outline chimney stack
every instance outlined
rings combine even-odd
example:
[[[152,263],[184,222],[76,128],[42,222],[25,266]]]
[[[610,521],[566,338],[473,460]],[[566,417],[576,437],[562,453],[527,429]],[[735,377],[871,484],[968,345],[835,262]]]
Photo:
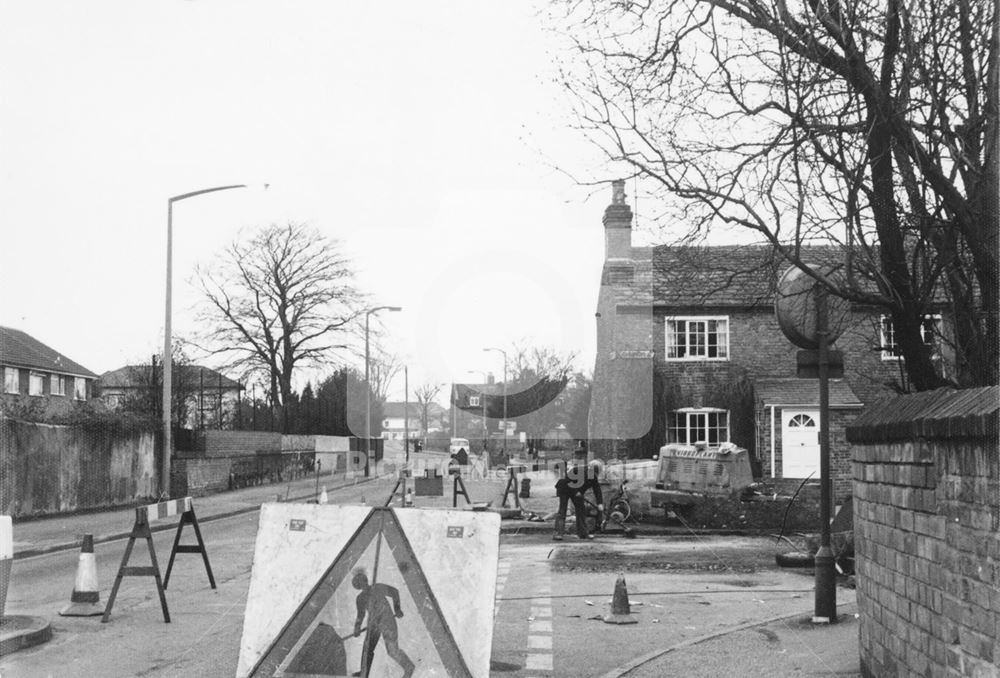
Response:
[[[623,179],[612,180],[612,203],[606,208],[603,220],[605,231],[605,257],[607,261],[618,260],[622,263],[631,263],[632,255],[631,235],[632,223],[632,212],[626,201],[625,183]]]

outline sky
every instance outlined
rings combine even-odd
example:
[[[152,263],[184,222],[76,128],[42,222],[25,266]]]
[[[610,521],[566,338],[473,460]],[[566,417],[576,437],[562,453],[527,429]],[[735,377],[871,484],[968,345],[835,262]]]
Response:
[[[271,223],[304,222],[337,241],[355,265],[358,285],[371,295],[371,304],[403,306],[400,313],[380,313],[382,345],[408,367],[410,385],[479,380],[481,371],[503,374],[503,358],[483,347],[542,346],[577,355],[576,367],[593,370],[594,318],[603,252],[601,218],[612,191],[578,186],[555,166],[573,173],[602,172],[596,150],[566,126],[568,103],[553,82],[552,42],[529,2],[398,0],[377,3],[224,1],[43,0],[0,4],[0,123],[0,220],[4,255],[0,273],[0,324],[23,330],[98,374],[147,359],[163,346],[167,198],[217,185],[245,184],[249,187],[194,198],[174,204],[173,336],[192,336],[199,294],[190,281],[196,263],[207,264],[244,229]],[[403,397],[401,376],[389,396]],[[363,369],[358,354],[342,357]]]

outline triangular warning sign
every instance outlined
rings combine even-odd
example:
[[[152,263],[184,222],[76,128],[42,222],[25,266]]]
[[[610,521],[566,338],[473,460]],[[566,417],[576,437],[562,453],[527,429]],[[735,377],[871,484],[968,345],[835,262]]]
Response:
[[[390,675],[411,676],[418,668],[420,674],[467,678],[473,676],[393,509],[376,507],[365,518],[250,672],[248,676],[297,678],[359,675],[364,677]]]

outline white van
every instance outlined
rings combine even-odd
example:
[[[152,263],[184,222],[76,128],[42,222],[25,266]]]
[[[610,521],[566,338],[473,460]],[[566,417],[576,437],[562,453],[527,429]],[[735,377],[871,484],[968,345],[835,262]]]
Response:
[[[467,454],[471,453],[471,448],[468,439],[462,438],[450,438],[449,454],[453,455],[458,453],[460,450],[464,450]]]

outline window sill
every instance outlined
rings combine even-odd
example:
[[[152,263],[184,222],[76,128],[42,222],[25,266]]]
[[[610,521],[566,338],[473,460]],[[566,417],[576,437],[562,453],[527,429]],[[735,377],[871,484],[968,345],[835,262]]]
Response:
[[[680,363],[691,362],[730,362],[730,358],[691,357],[693,358],[666,358],[664,362],[676,362]]]

